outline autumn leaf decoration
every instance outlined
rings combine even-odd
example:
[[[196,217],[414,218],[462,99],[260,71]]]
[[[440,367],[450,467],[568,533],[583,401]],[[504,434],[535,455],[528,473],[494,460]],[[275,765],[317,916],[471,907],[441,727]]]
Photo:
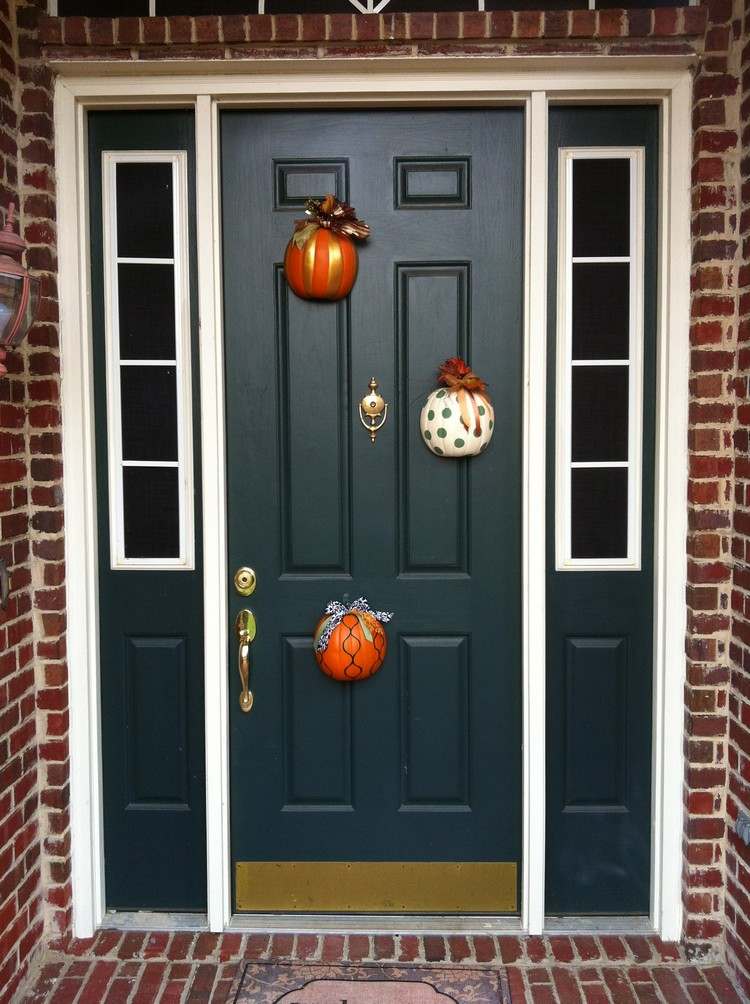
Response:
[[[324,228],[343,236],[365,239],[370,235],[370,227],[356,217],[356,211],[348,204],[338,200],[329,193],[322,199],[308,199],[305,206],[305,212],[309,219],[295,221],[295,231],[292,238],[296,246],[301,250],[318,228]]]
[[[475,436],[481,436],[481,426],[479,408],[479,403],[485,399],[487,388],[487,383],[474,373],[465,361],[458,357],[453,357],[446,360],[439,368],[438,380],[457,396],[459,406],[461,423],[468,432],[473,427]]]

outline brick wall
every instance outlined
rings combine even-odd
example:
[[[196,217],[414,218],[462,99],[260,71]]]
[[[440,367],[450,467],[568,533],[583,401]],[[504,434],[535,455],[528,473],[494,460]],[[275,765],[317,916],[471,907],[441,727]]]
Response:
[[[730,828],[740,809],[750,813],[750,11],[749,7],[744,13],[744,30],[735,32],[737,36],[735,63],[731,68],[738,76],[740,143],[733,163],[735,201],[729,210],[737,232],[736,255],[733,263],[735,310],[732,320],[736,337],[736,362],[733,445],[735,456],[734,510],[731,528],[731,540],[733,557],[731,607],[732,616],[730,650],[728,779],[727,809],[728,821],[726,873],[726,938],[728,958],[745,992],[750,996],[750,851]]]
[[[734,410],[735,299],[737,130],[738,122],[735,24],[741,1],[733,11],[732,0],[710,0],[704,54],[694,82],[693,243],[689,460],[688,615],[685,752],[686,756],[683,902],[686,910],[685,934],[696,950],[705,949],[722,934],[724,914],[723,888],[727,743],[728,640],[730,624],[730,604],[733,447],[731,432]]]
[[[351,14],[185,16],[117,19],[73,17],[45,19],[41,31],[48,59],[221,59],[376,56],[488,55],[576,53],[611,54],[691,53],[695,50],[687,38],[704,36],[705,12],[701,7],[626,10],[520,11],[362,15]]]
[[[360,17],[355,15],[181,17],[144,19],[42,19],[41,34],[48,59],[270,58],[369,55],[600,53],[703,52],[695,81],[693,207],[694,257],[692,284],[688,602],[684,874],[685,936],[696,953],[720,947],[726,922],[733,963],[750,978],[750,857],[727,830],[725,818],[750,801],[744,786],[750,775],[750,610],[750,498],[748,450],[750,357],[742,347],[750,338],[750,210],[738,208],[750,202],[748,134],[743,135],[744,161],[740,154],[740,87],[745,91],[744,120],[750,118],[747,23],[742,34],[743,0],[711,0],[702,7],[681,9],[419,14]],[[0,511],[4,552],[13,560],[16,591],[13,607],[0,618],[0,686],[18,689],[7,714],[0,711],[0,772],[16,759],[23,772],[8,801],[0,792],[0,883],[12,872],[11,885],[0,884],[0,931],[5,927],[4,902],[29,892],[32,932],[20,951],[25,956],[37,937],[45,909],[49,932],[68,932],[70,896],[67,797],[68,767],[57,340],[54,274],[54,198],[49,69],[40,60],[34,30],[38,15],[35,0],[18,0],[19,37],[14,41],[12,11],[0,0],[0,205],[20,186],[23,231],[32,245],[29,261],[46,274],[43,314],[23,353],[11,359],[11,376],[0,380]],[[0,943],[0,966],[19,965],[19,931]],[[18,875],[3,857],[21,834],[30,841]],[[14,735],[24,736],[26,760],[10,751]],[[39,739],[39,761],[35,766],[35,729]],[[728,895],[724,895],[724,867],[728,870]],[[14,797],[26,799],[18,815]],[[34,779],[38,770],[39,810]],[[746,180],[740,196],[740,170]]]
[[[21,351],[9,354],[9,376],[0,379],[0,555],[10,567],[13,593],[6,610],[0,613],[0,1003],[9,1000],[42,936],[45,900],[56,901],[61,873],[53,854],[68,853],[48,835],[58,829],[63,840],[68,827],[59,810],[64,808],[66,778],[55,774],[53,760],[66,761],[51,739],[67,730],[65,692],[61,685],[64,623],[58,585],[62,578],[61,504],[59,458],[60,451],[58,370],[54,268],[54,219],[52,161],[51,72],[40,65],[36,29],[39,13],[34,3],[0,0],[0,204],[5,210],[11,200],[19,206],[20,227],[30,246],[26,262],[43,275],[41,317]]]

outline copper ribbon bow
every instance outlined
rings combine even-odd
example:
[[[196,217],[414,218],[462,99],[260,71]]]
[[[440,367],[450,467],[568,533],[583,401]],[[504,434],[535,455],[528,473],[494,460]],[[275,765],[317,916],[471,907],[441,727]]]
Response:
[[[368,617],[373,618],[382,623],[386,623],[392,619],[393,613],[382,611],[373,611],[364,597],[360,597],[348,605],[335,601],[330,601],[326,607],[325,613],[328,619],[324,621],[323,630],[315,637],[314,648],[316,652],[323,652],[326,648],[333,632],[347,614],[355,614],[358,618],[364,634],[368,641],[372,642],[372,635],[367,622]]]
[[[480,416],[475,399],[475,395],[488,404],[485,397],[487,389],[486,383],[472,371],[470,367],[460,358],[453,357],[448,359],[440,366],[438,380],[457,395],[460,413],[461,423],[468,432],[474,424],[474,436],[481,436]]]
[[[305,206],[305,213],[312,219],[295,221],[294,242],[300,250],[318,227],[328,229],[340,235],[362,239],[366,239],[370,234],[370,227],[365,223],[357,219],[355,210],[349,205],[336,199],[333,195],[328,194],[322,200],[308,199]]]

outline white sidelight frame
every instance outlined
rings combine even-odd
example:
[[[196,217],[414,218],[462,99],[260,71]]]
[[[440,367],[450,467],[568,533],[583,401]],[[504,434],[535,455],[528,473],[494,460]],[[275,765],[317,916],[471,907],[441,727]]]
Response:
[[[644,233],[645,155],[643,148],[613,147],[562,148],[559,152],[558,290],[557,325],[555,527],[556,570],[561,571],[618,571],[639,570],[641,566],[642,511],[642,483],[644,286]],[[575,258],[572,251],[573,169],[576,160],[627,159],[630,165],[629,254],[625,257],[602,256],[595,258]],[[599,263],[627,263],[629,267],[628,357],[619,359],[573,360],[572,280],[575,263]],[[575,366],[616,366],[628,368],[628,411],[627,460],[618,462],[573,462],[572,457],[572,394],[573,371]],[[618,468],[627,468],[627,554],[618,558],[577,558],[572,556],[572,472],[574,468]]]
[[[193,107],[196,115],[197,199],[204,579],[207,596],[205,625],[208,926],[218,932],[232,924],[230,888],[228,718],[228,673],[215,671],[229,649],[226,551],[218,117],[220,107],[347,107],[525,105],[526,112],[525,350],[523,436],[523,852],[521,918],[445,918],[252,916],[245,924],[272,930],[465,931],[522,931],[537,935],[544,930],[545,789],[545,512],[546,440],[547,110],[550,103],[650,103],[660,106],[662,127],[655,540],[655,598],[651,927],[664,939],[676,940],[681,934],[682,737],[685,627],[688,356],[690,248],[691,57],[680,56],[373,59],[172,61],[168,64],[60,62],[55,94],[56,160],[58,187],[62,386],[64,439],[66,544],[69,595],[77,598],[68,629],[71,717],[70,733],[73,924],[77,937],[90,936],[105,918],[99,717],[96,501],[88,234],[86,113],[89,108]],[[599,930],[614,926],[602,918]]]
[[[106,365],[107,383],[110,538],[110,563],[113,570],[192,570],[194,566],[194,517],[191,359],[189,279],[188,203],[187,157],[184,151],[104,151],[102,155],[102,183]],[[175,350],[173,359],[123,360],[120,355],[119,298],[119,268],[121,264],[172,265],[174,280],[175,334]],[[116,173],[119,164],[170,164],[172,174],[173,254],[172,258],[122,258],[118,253],[117,226]],[[121,370],[123,366],[169,366],[175,367],[177,423],[177,459],[173,461],[125,461],[122,456],[122,427]],[[177,468],[178,475],[179,555],[174,557],[126,557],[125,549],[123,468],[128,467]]]

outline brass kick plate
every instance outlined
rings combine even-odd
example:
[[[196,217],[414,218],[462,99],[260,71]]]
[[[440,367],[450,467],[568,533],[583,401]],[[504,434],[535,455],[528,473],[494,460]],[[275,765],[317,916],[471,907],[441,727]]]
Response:
[[[236,907],[238,911],[273,912],[431,913],[436,914],[459,913],[497,914],[517,912],[517,863],[512,862],[257,862],[240,861],[236,863]]]

